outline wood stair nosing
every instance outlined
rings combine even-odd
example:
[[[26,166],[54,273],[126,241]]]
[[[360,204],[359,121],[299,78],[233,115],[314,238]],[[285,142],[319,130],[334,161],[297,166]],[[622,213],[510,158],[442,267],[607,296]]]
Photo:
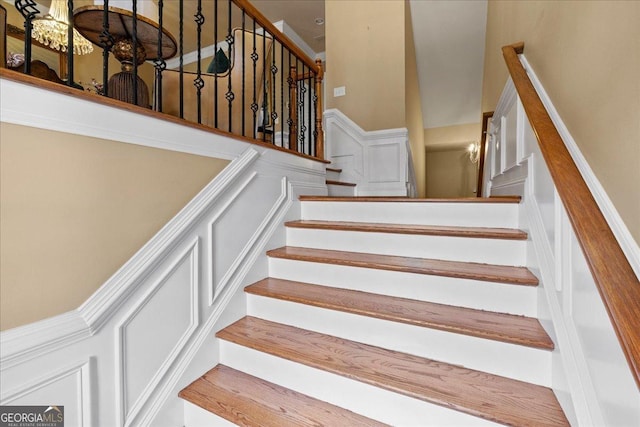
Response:
[[[345,186],[352,187],[354,187],[358,184],[353,183],[340,181],[332,180],[326,180],[326,184],[328,185]]]
[[[286,222],[284,226],[294,228],[367,232],[400,234],[459,237],[512,240],[527,240],[528,236],[526,232],[516,229],[503,228],[481,227],[439,226],[412,224],[373,223],[367,222],[339,221],[313,220],[296,220]]]
[[[235,424],[243,426],[252,426],[279,427],[285,425],[320,425],[383,426],[387,425],[350,411],[269,382],[223,365],[217,366],[189,385],[179,393],[180,397]]]
[[[256,295],[365,316],[466,335],[539,349],[550,350],[554,349],[554,344],[537,319],[521,316],[453,306],[429,302],[369,293],[360,291],[336,288],[329,288],[324,286],[272,278],[266,278],[245,288],[245,292]]]
[[[405,203],[469,203],[474,204],[478,203],[483,204],[520,204],[521,196],[510,196],[483,198],[479,197],[457,198],[414,198],[403,196],[326,196],[302,195],[298,197],[300,201],[327,202],[378,202],[382,203],[391,202],[396,203],[400,202]]]
[[[337,173],[341,173],[342,171],[342,169],[340,168],[326,167],[326,171],[329,171]]]
[[[548,388],[424,358],[342,339],[327,335],[250,317],[246,317],[216,333],[220,339],[314,368],[323,370],[394,392],[500,423],[511,425],[550,426],[567,426],[568,422],[552,390]]]
[[[379,269],[420,274],[440,276],[519,285],[532,286],[538,286],[538,278],[525,267],[508,266],[444,260],[384,255],[364,253],[285,246],[267,251],[269,257],[301,261],[365,268]]]

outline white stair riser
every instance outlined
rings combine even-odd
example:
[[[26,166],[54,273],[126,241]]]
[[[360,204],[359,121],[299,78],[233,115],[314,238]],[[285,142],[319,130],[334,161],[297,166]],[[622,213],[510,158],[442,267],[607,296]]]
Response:
[[[347,231],[306,229],[287,227],[287,245],[321,249],[371,253],[389,255],[426,258],[519,266],[526,264],[526,241],[439,236]]]
[[[185,400],[184,403],[184,427],[232,427],[237,425],[230,422],[225,419],[214,414],[200,407]]]
[[[331,184],[327,184],[328,192],[328,196],[343,197],[347,197],[354,196],[356,187],[352,186],[337,185]]]
[[[269,277],[284,279],[381,294],[491,311],[537,317],[537,287],[487,282],[473,280],[355,267],[273,258],[269,258]]]
[[[326,172],[326,179],[329,180],[336,181],[340,181],[340,179],[341,173],[339,172],[327,169]]]
[[[332,310],[260,296],[248,294],[248,314],[252,316],[376,346],[441,361],[528,382],[551,387],[550,375],[551,371],[551,351],[538,349],[460,334]]]
[[[221,360],[225,365],[324,401],[331,403],[360,414],[393,425],[406,426],[496,426],[497,424],[459,412],[412,398],[318,369],[313,368],[228,342],[221,341]]]
[[[305,201],[301,202],[302,210],[302,219],[312,220],[371,222],[410,224],[441,225],[483,227],[518,228],[518,213],[519,205],[511,203],[456,203],[398,202],[392,203],[370,202],[322,202]]]

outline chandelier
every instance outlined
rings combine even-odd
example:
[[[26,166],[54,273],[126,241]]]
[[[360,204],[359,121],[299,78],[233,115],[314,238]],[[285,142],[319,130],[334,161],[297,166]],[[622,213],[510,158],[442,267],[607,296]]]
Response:
[[[69,22],[67,5],[65,0],[52,0],[48,15],[41,18],[35,18],[32,22],[32,37],[39,42],[56,50],[67,51],[68,43],[68,34]],[[93,46],[91,42],[85,38],[74,28],[73,31],[73,46],[74,54],[81,55],[93,52]]]

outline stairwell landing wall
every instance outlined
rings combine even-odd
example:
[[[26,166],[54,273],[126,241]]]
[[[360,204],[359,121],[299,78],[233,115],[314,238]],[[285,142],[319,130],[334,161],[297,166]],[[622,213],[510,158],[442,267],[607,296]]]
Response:
[[[508,75],[501,51],[502,46],[520,41],[525,41],[525,54],[578,146],[636,241],[640,244],[640,147],[640,31],[640,2],[627,1],[552,2],[546,1],[490,1],[488,7],[482,106],[483,111],[491,111],[495,108]]]
[[[422,148],[422,124],[420,131],[412,130],[417,126],[413,116],[422,113],[413,111],[408,115],[406,110],[410,105],[413,109],[417,99],[407,99],[407,90],[417,94],[417,70],[415,74],[415,82],[406,82],[407,76],[414,77],[406,67],[415,66],[415,51],[410,52],[414,57],[413,62],[407,60],[406,38],[412,37],[410,27],[406,27],[409,6],[407,2],[394,0],[365,1],[343,0],[325,2],[326,40],[326,109],[338,109],[366,131],[400,128],[409,128],[416,177],[419,189],[424,195],[424,149],[414,150],[419,143]],[[346,87],[346,96],[333,97],[333,89],[342,86]]]
[[[0,129],[0,329],[5,330],[77,309],[91,295],[227,165],[229,161],[32,128],[3,122]]]

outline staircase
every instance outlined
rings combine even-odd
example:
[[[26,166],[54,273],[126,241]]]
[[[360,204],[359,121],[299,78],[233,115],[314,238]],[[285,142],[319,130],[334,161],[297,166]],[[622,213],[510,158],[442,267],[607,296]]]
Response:
[[[538,279],[525,267],[527,234],[517,229],[518,198],[427,200],[388,198],[302,197],[302,220],[287,223],[287,246],[269,251],[269,277],[245,288],[248,315],[218,332],[221,363],[183,390],[186,426],[215,425],[279,426],[288,425],[365,426],[385,425],[408,426],[461,426],[492,425],[553,426],[569,424],[550,386],[552,341],[536,318]]]
[[[326,183],[328,190],[328,194],[331,196],[343,197],[354,196],[356,184],[354,183],[344,181],[341,177],[342,169],[336,168],[326,167]]]

